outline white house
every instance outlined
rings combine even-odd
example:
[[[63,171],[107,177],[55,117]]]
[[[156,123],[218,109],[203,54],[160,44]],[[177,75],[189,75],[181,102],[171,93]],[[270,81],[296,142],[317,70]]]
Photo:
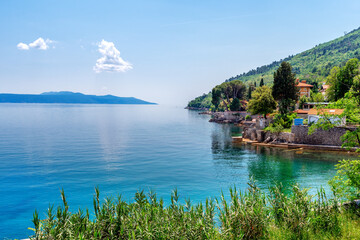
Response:
[[[346,123],[346,116],[342,117],[338,116],[341,115],[344,111],[344,109],[319,109],[321,110],[314,109],[310,109],[308,112],[308,124],[315,123],[321,118],[322,118],[321,114],[334,115],[330,117],[330,122],[336,125],[340,126],[344,126]]]

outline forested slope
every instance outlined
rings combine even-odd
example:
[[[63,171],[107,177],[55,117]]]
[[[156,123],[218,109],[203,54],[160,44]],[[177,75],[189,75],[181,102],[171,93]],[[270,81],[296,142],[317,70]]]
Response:
[[[313,48],[295,55],[289,56],[285,58],[257,68],[230,78],[224,81],[240,80],[246,83],[255,83],[259,84],[261,78],[264,79],[265,84],[271,85],[273,81],[273,74],[282,61],[288,61],[292,66],[297,78],[311,82],[323,82],[333,66],[343,66],[351,58],[360,58],[360,27],[334,40],[324,43],[318,45]],[[193,104],[196,103],[196,107],[209,108],[211,104],[209,106],[209,97],[202,97],[205,101],[201,102],[193,100],[189,102],[188,107],[195,107]]]

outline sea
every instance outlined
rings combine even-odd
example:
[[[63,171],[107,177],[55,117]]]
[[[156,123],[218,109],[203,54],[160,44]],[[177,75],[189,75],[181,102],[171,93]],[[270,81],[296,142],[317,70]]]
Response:
[[[100,198],[120,196],[131,203],[137,191],[154,191],[168,204],[172,190],[177,189],[180,195],[180,201],[190,198],[193,203],[204,201],[208,198],[220,197],[221,191],[228,197],[229,187],[236,187],[245,192],[250,178],[254,178],[259,187],[265,191],[274,184],[281,182],[285,187],[297,183],[314,194],[322,185],[330,195],[330,191],[327,181],[336,174],[335,166],[339,160],[354,157],[349,155],[336,153],[299,151],[246,145],[233,143],[231,137],[241,133],[241,129],[231,124],[209,123],[210,116],[179,107],[156,105],[116,105],[72,104],[0,104],[0,239],[27,238],[34,233],[27,228],[34,226],[31,221],[35,209],[39,212],[40,218],[44,218],[46,209],[51,205],[57,206],[61,205],[60,190],[64,190],[71,211],[88,208],[92,214],[92,202],[95,187],[100,188]]]

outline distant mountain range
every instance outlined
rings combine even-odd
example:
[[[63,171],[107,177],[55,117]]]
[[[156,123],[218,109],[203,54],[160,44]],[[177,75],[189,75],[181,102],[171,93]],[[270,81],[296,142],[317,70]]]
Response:
[[[94,95],[85,95],[85,94],[66,91],[59,92],[45,92],[41,94],[12,94],[4,93],[0,94],[0,103],[57,103],[80,104],[156,104],[132,97],[119,97],[111,95],[98,96]]]

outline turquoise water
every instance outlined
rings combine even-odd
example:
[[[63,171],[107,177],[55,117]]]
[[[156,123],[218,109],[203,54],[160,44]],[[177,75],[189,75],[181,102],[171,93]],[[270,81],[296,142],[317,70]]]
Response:
[[[253,175],[263,189],[277,181],[281,181],[286,185],[297,182],[302,186],[315,188],[325,184],[335,174],[334,165],[338,159],[343,159],[344,155],[324,153],[308,153],[298,154],[294,151],[248,146],[234,146],[231,141],[231,134],[240,132],[239,128],[229,125],[221,125],[208,122],[209,116],[178,108],[158,106],[98,105],[0,104],[0,238],[25,238],[32,232],[26,228],[31,227],[32,212],[37,208],[41,217],[50,203],[56,205],[60,203],[60,188],[64,189],[72,211],[82,206],[92,208],[92,199],[95,186],[99,186],[101,196],[122,194],[124,198],[130,201],[138,189],[153,189],[168,202],[172,188],[178,187],[182,199],[189,197],[195,202],[202,201],[208,197],[219,196],[221,189],[226,191],[231,186],[235,185],[245,190],[248,178]]]

